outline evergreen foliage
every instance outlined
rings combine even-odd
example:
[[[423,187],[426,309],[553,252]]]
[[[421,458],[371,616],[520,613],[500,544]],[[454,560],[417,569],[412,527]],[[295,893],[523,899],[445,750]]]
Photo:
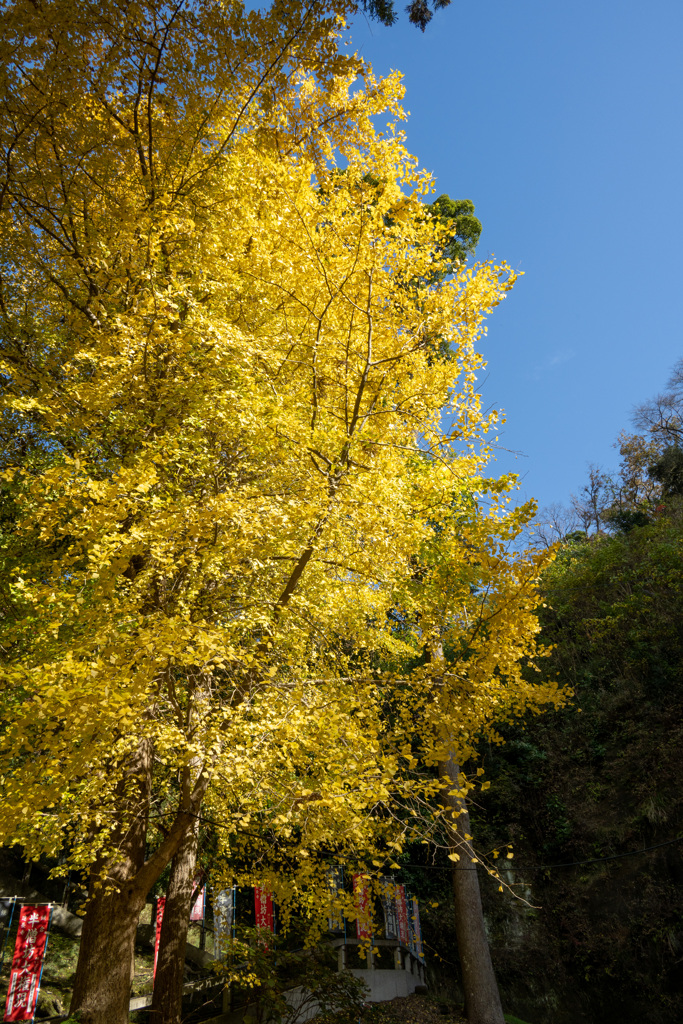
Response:
[[[409,0],[406,9],[410,22],[424,31],[431,20],[435,11],[442,9],[450,5],[451,0],[413,0]],[[394,25],[398,18],[394,0],[361,0],[361,6],[372,18],[387,26]]]
[[[543,578],[546,607],[542,613],[542,639],[549,649],[548,671],[575,691],[574,705],[550,713],[546,718],[503,729],[507,745],[488,749],[484,760],[492,785],[473,811],[474,827],[483,850],[511,841],[516,849],[509,882],[536,910],[509,902],[506,908],[488,887],[484,893],[495,963],[504,999],[535,1021],[568,1024],[580,1015],[609,1024],[667,1024],[683,1014],[683,980],[679,961],[683,947],[683,903],[679,882],[683,869],[683,843],[668,842],[683,833],[683,769],[680,758],[683,737],[683,502],[674,496],[646,519],[638,509],[610,535],[581,536],[565,544]],[[576,863],[576,868],[544,869],[540,865]],[[632,851],[667,844],[635,857]]]

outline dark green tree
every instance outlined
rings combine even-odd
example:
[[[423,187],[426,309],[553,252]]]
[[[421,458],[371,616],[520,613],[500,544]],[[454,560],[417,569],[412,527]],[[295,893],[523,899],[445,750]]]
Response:
[[[683,449],[676,444],[666,447],[660,457],[649,469],[649,473],[652,478],[661,484],[663,499],[683,495]]]
[[[454,265],[464,263],[468,257],[473,256],[481,235],[482,227],[481,223],[475,215],[475,206],[471,200],[453,200],[446,193],[436,199],[429,207],[430,211],[451,233],[448,241],[444,248],[445,253]]]
[[[431,20],[435,11],[449,6],[451,0],[429,0],[411,0],[405,8],[410,22],[418,27],[423,31]],[[387,26],[393,25],[398,19],[394,0],[362,0],[362,9],[374,19]]]
[[[484,888],[484,908],[491,931],[495,967],[505,1001],[526,992],[514,1011],[528,1021],[547,1022],[585,1018],[608,1024],[667,1024],[683,1014],[680,962],[683,910],[680,882],[683,865],[683,785],[683,686],[683,502],[674,496],[648,522],[564,544],[543,578],[542,638],[550,652],[542,671],[574,689],[573,705],[501,730],[507,743],[486,751],[486,771],[493,784],[472,811],[473,832],[483,850],[515,841],[514,881],[525,884],[534,912],[497,902],[492,885]],[[583,865],[540,871],[540,865],[573,863]],[[564,1013],[554,1013],[543,1000],[554,998]],[[503,940],[512,933],[519,936],[511,949]]]

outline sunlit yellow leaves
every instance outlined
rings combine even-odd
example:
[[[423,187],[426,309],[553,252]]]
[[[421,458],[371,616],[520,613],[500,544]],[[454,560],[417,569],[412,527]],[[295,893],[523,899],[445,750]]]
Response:
[[[209,778],[203,813],[217,827],[217,858],[265,871],[271,851],[298,868],[290,891],[326,883],[318,861],[331,856],[381,872],[409,840],[433,835],[437,764],[450,755],[466,760],[482,736],[496,743],[495,722],[561,699],[553,684],[527,682],[519,666],[535,654],[535,586],[545,555],[521,553],[512,543],[534,510],[506,508],[512,477],[490,480],[484,475],[496,413],[483,414],[476,388],[484,320],[515,282],[510,268],[490,262],[447,275],[440,236],[422,201],[432,184],[394,131],[376,132],[375,114],[401,119],[399,75],[379,81],[353,57],[341,57],[323,15],[308,27],[303,6],[287,5],[287,18],[203,4],[202,81],[184,74],[189,23],[180,18],[164,57],[165,91],[146,97],[142,146],[136,125],[137,82],[101,41],[119,30],[119,6],[106,1],[87,26],[66,2],[48,6],[77,21],[82,37],[67,67],[37,41],[47,38],[39,9],[28,11],[36,36],[5,23],[4,60],[35,63],[33,79],[1,87],[26,113],[25,135],[16,136],[4,194],[12,212],[2,244],[4,337],[22,341],[4,362],[7,414],[28,417],[38,438],[35,457],[6,472],[16,502],[16,546],[2,668],[2,841],[20,841],[33,853],[68,845],[76,867],[115,847],[115,826],[130,798],[130,766],[146,743],[152,751],[149,841],[154,846],[180,803],[180,779]],[[134,68],[148,59],[125,34],[118,39]],[[41,82],[54,100],[53,120],[43,119]],[[452,794],[464,799],[475,783],[462,776]],[[299,32],[296,58],[285,46],[294,26]],[[14,128],[3,124],[5,148]]]

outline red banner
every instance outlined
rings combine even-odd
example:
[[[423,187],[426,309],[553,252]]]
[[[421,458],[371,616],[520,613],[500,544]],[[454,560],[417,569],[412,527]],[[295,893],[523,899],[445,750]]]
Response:
[[[396,885],[396,900],[399,931],[399,938],[402,945],[409,946],[410,937],[405,889],[405,885]]]
[[[255,911],[256,928],[273,932],[273,908],[272,895],[266,887],[258,887],[254,887]]]
[[[371,896],[367,880],[362,874],[353,874],[353,880],[354,900],[357,912],[356,923],[357,938],[362,939],[370,939],[372,934]]]
[[[158,897],[156,907],[156,922],[155,941],[154,954],[153,977],[154,978],[156,974],[157,965],[159,950],[161,930],[165,906],[166,901],[166,897]]]
[[[50,906],[25,905],[21,908],[4,1018],[6,1022],[31,1020],[34,1016],[46,947],[51,910]]]
[[[205,912],[205,898],[206,888],[204,885],[199,891],[190,912],[190,921],[195,922],[204,920]],[[193,889],[196,887],[193,884]]]

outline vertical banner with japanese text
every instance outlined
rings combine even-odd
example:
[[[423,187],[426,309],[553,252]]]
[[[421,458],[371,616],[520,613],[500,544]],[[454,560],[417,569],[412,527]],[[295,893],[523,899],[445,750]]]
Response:
[[[384,916],[385,930],[385,938],[389,940],[395,940],[399,938],[396,896],[396,889],[393,877],[383,879],[383,885],[380,897]]]
[[[5,1022],[23,1021],[30,1020],[34,1017],[47,941],[52,905],[26,905],[21,908],[4,1017]]]
[[[337,894],[344,889],[344,876],[342,867],[329,867],[327,873],[327,880],[330,899],[330,910],[328,916],[328,930],[333,933],[341,934],[345,934],[345,921],[341,910],[336,906]]]
[[[156,974],[160,941],[161,930],[165,906],[166,901],[166,897],[158,897],[156,905],[156,922],[153,971],[153,979]]]
[[[399,937],[401,944],[408,947],[410,940],[410,935],[408,921],[408,914],[406,900],[405,885],[396,885],[396,897]]]
[[[235,895],[234,888],[217,891],[213,899],[214,945],[214,956],[219,959],[227,950],[233,926],[235,903]]]
[[[190,921],[192,922],[203,921],[205,914],[205,903],[206,885],[199,889],[199,890],[191,908],[190,915]],[[193,885],[193,892],[197,885],[197,881]]]
[[[410,900],[412,911],[410,919],[412,938],[411,947],[419,958],[424,958],[418,902],[414,897]]]
[[[362,939],[370,939],[372,934],[371,899],[371,895],[366,876],[359,874],[353,874],[353,881],[354,899],[356,910],[356,930],[357,938]]]
[[[272,896],[269,890],[266,886],[256,886],[254,889],[255,911],[255,921],[257,929],[273,932],[273,907]]]

